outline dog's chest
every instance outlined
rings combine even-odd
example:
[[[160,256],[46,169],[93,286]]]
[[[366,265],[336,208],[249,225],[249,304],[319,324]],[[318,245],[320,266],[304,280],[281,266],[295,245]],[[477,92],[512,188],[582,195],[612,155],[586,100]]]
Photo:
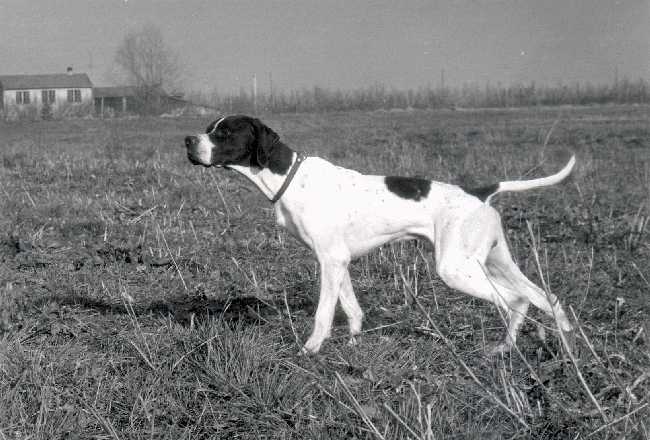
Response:
[[[285,229],[292,235],[304,243],[308,245],[307,238],[304,233],[298,225],[299,224],[298,219],[294,218],[294,214],[289,210],[282,204],[277,204],[275,207],[276,223],[281,227]]]
[[[276,224],[286,229],[291,233],[295,235],[296,230],[296,226],[291,218],[290,213],[281,206],[283,205],[276,205],[275,209],[276,219]]]

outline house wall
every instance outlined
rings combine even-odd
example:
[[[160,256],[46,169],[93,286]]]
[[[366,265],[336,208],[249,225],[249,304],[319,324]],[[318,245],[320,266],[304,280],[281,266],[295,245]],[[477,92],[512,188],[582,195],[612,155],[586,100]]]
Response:
[[[31,112],[36,112],[39,116],[43,108],[42,95],[42,90],[55,90],[55,101],[51,106],[53,116],[75,107],[88,107],[90,112],[92,109],[92,88],[73,88],[75,89],[64,88],[54,89],[51,88],[47,89],[3,90],[3,107],[6,114],[10,119],[12,115],[25,114]],[[16,104],[16,91],[28,91],[30,94],[30,104]],[[68,102],[68,90],[76,90],[81,91],[81,102]]]

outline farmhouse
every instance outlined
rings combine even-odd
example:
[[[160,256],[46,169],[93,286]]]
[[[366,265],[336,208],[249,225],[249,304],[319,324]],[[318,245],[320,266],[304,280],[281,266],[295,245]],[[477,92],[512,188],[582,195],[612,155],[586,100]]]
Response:
[[[93,103],[93,93],[92,84],[86,73],[73,73],[72,68],[68,67],[67,73],[53,74],[23,75],[0,75],[0,112],[7,119],[15,119],[26,117],[35,119],[40,118],[47,119],[58,116],[68,116],[88,114],[92,111]]]

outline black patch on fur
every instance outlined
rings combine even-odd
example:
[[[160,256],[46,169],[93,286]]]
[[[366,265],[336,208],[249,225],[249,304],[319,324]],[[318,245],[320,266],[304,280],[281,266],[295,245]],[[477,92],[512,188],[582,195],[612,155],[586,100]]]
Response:
[[[499,185],[497,182],[493,184],[478,187],[468,188],[463,186],[459,187],[468,194],[476,197],[483,202],[485,202],[489,196],[493,195],[498,189]]]
[[[275,174],[283,175],[287,173],[291,167],[293,152],[288,146],[281,142],[277,141],[273,146],[268,153],[268,159],[266,165],[269,170]]]
[[[254,152],[252,160],[258,163],[251,163],[261,168],[267,168],[275,174],[283,175],[287,173],[291,165],[293,151],[280,141],[278,134],[259,120],[255,118],[250,118],[250,123],[252,124],[254,136],[253,143],[253,150]]]
[[[402,198],[416,201],[420,201],[428,196],[431,186],[431,181],[426,179],[414,177],[387,176],[384,178],[387,189]]]
[[[279,136],[271,129],[256,118],[242,115],[237,115],[224,118],[215,130],[216,120],[207,127],[206,131],[211,141],[216,146],[213,150],[213,165],[243,165],[269,169],[273,173],[283,175],[290,169],[293,152],[290,148],[281,142]]]

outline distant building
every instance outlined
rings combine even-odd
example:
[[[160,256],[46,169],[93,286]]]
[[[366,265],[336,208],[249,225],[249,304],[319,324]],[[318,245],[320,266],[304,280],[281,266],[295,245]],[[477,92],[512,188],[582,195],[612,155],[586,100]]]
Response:
[[[111,116],[118,114],[124,114],[128,112],[135,112],[137,109],[137,88],[133,86],[116,86],[114,87],[98,87],[94,88],[93,92],[95,108],[95,114],[101,117]]]
[[[46,119],[59,116],[74,116],[92,113],[93,95],[92,83],[86,73],[73,73],[72,68],[68,67],[67,73],[55,74],[23,75],[0,75],[0,111],[6,119],[17,119],[23,117],[37,119],[41,118]]]
[[[95,113],[98,117],[107,117],[120,116],[128,113],[132,114],[169,115],[169,112],[178,112],[180,108],[193,105],[184,100],[180,94],[168,94],[161,86],[112,86],[110,87],[95,87],[93,90]]]

